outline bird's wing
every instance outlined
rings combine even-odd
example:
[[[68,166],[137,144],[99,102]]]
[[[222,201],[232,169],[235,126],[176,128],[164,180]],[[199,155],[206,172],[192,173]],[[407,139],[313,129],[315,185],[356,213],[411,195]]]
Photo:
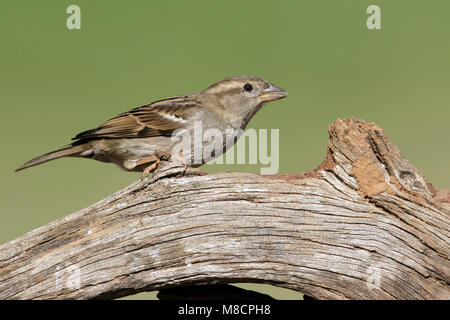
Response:
[[[150,104],[135,108],[127,112],[125,112],[107,121],[95,129],[84,131],[76,136],[71,140],[84,140],[110,138],[139,138],[159,136],[170,136],[174,130],[184,127],[188,121],[187,118],[194,113],[199,104],[192,96],[180,96],[157,101]]]

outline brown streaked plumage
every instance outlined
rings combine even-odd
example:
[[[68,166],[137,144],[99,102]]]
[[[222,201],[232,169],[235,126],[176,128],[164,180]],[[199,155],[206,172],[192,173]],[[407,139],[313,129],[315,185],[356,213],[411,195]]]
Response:
[[[189,96],[184,96],[170,98],[154,102],[150,104],[135,108],[121,114],[107,121],[95,129],[88,130],[77,135],[71,140],[80,140],[102,138],[140,138],[171,135],[172,131],[182,127],[183,121],[190,113],[194,112],[199,104],[196,100]]]
[[[202,130],[216,129],[225,134],[226,130],[231,129],[235,130],[244,129],[251,118],[261,107],[264,103],[286,97],[287,93],[282,89],[260,78],[244,75],[227,78],[212,85],[200,92],[184,96],[178,96],[157,101],[125,112],[107,121],[96,128],[82,132],[73,138],[74,142],[59,149],[30,160],[17,169],[17,171],[52,160],[63,157],[74,157],[91,158],[99,161],[114,163],[128,171],[142,171],[146,173],[157,167],[159,162],[159,155],[171,155],[175,149],[175,143],[172,135],[179,132],[193,133],[195,125],[200,124]],[[194,157],[195,152],[177,154],[176,158],[191,166],[197,166],[204,163],[205,159],[199,159]],[[234,141],[224,140],[223,152],[233,145]],[[205,150],[213,147],[206,142],[200,146]],[[213,155],[219,157],[222,153]]]

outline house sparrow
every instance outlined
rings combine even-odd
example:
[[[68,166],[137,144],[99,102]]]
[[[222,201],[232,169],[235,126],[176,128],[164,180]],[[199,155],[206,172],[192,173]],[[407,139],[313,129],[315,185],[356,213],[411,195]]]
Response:
[[[219,156],[235,143],[239,135],[225,135],[229,130],[242,131],[256,112],[261,108],[264,103],[286,97],[288,92],[262,79],[254,76],[241,75],[227,78],[212,85],[201,92],[159,100],[118,115],[96,128],[82,132],[73,138],[74,142],[61,148],[28,161],[16,170],[17,171],[55,159],[63,157],[76,157],[89,158],[104,162],[114,163],[125,170],[142,172],[142,176],[152,171],[158,167],[160,160],[179,159],[183,164],[195,167],[200,165]],[[209,150],[210,157],[205,159],[204,152],[195,152],[198,146],[190,148],[181,152],[175,152],[176,140],[174,136],[185,133],[190,134],[194,133],[195,125],[203,130],[214,129],[223,136],[219,152],[212,141],[202,141],[200,148]]]

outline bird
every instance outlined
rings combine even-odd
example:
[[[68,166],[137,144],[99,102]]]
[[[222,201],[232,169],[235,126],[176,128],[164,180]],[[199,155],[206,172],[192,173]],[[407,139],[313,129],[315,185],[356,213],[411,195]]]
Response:
[[[288,93],[283,89],[259,77],[247,75],[230,76],[215,83],[203,90],[195,93],[158,100],[122,113],[95,128],[79,133],[72,139],[72,143],[28,161],[14,171],[18,171],[63,157],[73,157],[88,158],[107,163],[114,163],[122,169],[131,172],[142,172],[142,178],[157,168],[161,160],[179,161],[186,166],[197,167],[223,154],[235,143],[250,120],[265,103],[287,97]],[[196,128],[204,132],[210,130],[219,135],[217,141],[202,141],[201,146],[194,146],[191,141],[184,151],[180,146],[180,141],[174,138],[195,134]],[[209,153],[209,157],[203,156]]]

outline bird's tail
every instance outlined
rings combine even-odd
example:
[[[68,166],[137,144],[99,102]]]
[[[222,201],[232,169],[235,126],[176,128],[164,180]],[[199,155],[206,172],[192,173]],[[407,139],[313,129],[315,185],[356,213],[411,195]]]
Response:
[[[87,150],[88,146],[85,144],[75,145],[71,144],[61,148],[45,154],[35,158],[25,163],[21,166],[15,170],[16,172],[24,169],[50,161],[56,159],[63,157],[72,156],[79,156],[82,152]]]

